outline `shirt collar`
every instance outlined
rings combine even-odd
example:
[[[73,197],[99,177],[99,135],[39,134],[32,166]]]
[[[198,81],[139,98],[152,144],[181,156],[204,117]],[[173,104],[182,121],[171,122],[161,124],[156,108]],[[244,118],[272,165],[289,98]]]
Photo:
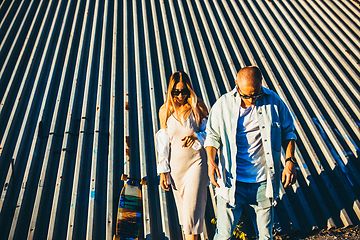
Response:
[[[237,86],[235,86],[235,88],[230,92],[232,96],[233,95],[235,98],[237,94],[238,96]]]

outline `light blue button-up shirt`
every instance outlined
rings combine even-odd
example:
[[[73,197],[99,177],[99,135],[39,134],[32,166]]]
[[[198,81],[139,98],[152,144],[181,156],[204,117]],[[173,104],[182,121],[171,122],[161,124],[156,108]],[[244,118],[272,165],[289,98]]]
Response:
[[[221,196],[230,202],[233,206],[235,202],[236,174],[236,156],[237,152],[236,137],[238,119],[241,100],[236,87],[230,92],[225,94],[217,100],[211,109],[206,130],[207,135],[204,146],[211,146],[217,149],[219,160],[218,166],[220,171],[221,177],[218,181],[220,188],[216,189],[216,194]],[[292,116],[287,106],[276,93],[266,88],[262,87],[264,95],[256,100],[256,109],[266,161],[267,185],[266,195],[275,199],[279,196],[280,180],[280,162],[282,142],[292,139],[296,139],[295,129]]]

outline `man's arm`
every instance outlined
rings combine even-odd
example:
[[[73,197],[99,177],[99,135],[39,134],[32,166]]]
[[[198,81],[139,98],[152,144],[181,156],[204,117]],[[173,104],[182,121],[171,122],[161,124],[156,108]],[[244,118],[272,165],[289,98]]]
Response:
[[[211,183],[217,187],[220,188],[220,187],[216,181],[215,177],[215,173],[219,180],[221,178],[218,166],[217,165],[215,162],[216,152],[217,154],[217,150],[216,148],[211,146],[207,146],[206,148],[208,163],[208,175]]]
[[[295,167],[295,163],[294,163],[291,161],[287,161],[285,164],[282,177],[282,184],[283,182],[285,189],[288,185],[289,186],[294,183],[295,183],[297,177]],[[291,140],[287,140],[282,143],[286,158],[294,157],[295,147],[295,140],[293,139],[289,139]]]

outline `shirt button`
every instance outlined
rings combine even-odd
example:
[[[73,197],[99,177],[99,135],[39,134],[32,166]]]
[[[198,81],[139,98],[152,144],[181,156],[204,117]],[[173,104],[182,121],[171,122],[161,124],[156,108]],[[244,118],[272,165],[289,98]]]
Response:
[[[273,167],[270,167],[270,169],[273,169]]]
[[[269,152],[265,153],[268,155],[269,155]]]
[[[264,142],[267,142],[267,139],[265,139]]]
[[[265,127],[266,126],[262,126],[263,130]]]

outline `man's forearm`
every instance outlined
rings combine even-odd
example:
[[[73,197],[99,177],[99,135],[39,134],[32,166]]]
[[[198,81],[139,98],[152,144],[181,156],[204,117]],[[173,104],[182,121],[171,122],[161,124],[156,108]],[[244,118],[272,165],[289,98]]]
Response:
[[[295,163],[292,161],[287,161],[285,164],[282,176],[282,184],[283,182],[285,188],[292,185],[292,184],[296,182],[297,175],[295,167]],[[292,139],[283,142],[283,147],[286,155],[286,159],[291,158],[289,157],[294,157],[295,147],[295,141],[296,140]]]
[[[206,149],[208,160],[208,162],[213,163],[215,163],[215,161],[217,150],[216,148],[211,146],[207,146]]]
[[[221,179],[221,177],[218,166],[217,165],[215,162],[215,160],[217,149],[214,147],[210,146],[206,147],[206,148],[208,159],[208,174],[210,182],[217,187],[220,188],[219,184],[217,182],[216,177],[219,179]]]
[[[295,147],[295,140],[293,139],[289,139],[291,140],[287,140],[282,143],[284,151],[285,151],[286,159],[292,157],[294,157]]]

